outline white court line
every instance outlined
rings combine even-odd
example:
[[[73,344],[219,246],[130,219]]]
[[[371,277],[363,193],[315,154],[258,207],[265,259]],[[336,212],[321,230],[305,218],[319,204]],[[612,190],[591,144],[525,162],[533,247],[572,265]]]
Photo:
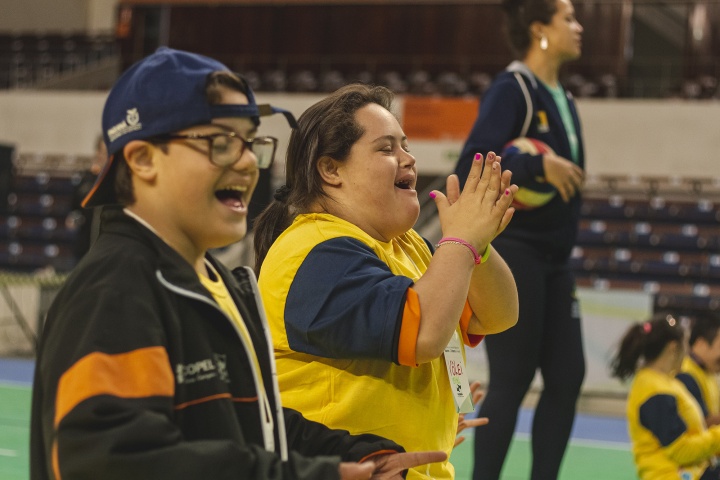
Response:
[[[17,450],[4,449],[0,448],[0,456],[12,457],[16,457],[19,455],[18,454]]]

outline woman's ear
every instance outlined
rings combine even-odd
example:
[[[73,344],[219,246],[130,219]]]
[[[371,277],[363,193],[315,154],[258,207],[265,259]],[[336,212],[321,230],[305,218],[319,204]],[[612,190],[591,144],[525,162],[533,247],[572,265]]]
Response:
[[[543,34],[543,25],[540,21],[536,21],[531,23],[530,27],[530,31],[532,38],[536,40],[540,40],[542,38]]]
[[[316,167],[324,183],[334,186],[339,186],[343,183],[339,171],[340,163],[328,156],[324,156],[319,159]]]
[[[158,147],[151,143],[140,140],[133,140],[123,147],[123,153],[127,164],[133,175],[146,180],[151,180],[156,174],[156,164],[154,156]]]

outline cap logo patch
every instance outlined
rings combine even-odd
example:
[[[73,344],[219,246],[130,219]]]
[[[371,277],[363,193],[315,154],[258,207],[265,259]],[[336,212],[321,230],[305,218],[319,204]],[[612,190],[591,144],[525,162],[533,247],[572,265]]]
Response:
[[[111,142],[128,133],[142,129],[142,123],[140,123],[140,117],[137,108],[133,108],[126,111],[126,119],[107,130],[108,137]]]

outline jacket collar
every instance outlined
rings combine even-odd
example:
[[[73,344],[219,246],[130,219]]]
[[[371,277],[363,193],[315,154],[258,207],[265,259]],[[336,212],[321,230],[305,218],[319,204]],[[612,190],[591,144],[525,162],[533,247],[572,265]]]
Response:
[[[107,206],[103,208],[101,227],[101,234],[99,240],[105,235],[117,235],[128,238],[150,250],[154,263],[154,269],[160,272],[167,281],[181,288],[210,297],[206,289],[202,286],[194,269],[184,258],[157,235],[149,226],[127,214],[120,208]],[[217,267],[218,262],[206,254],[213,265]]]
[[[515,60],[506,67],[506,71],[512,72],[516,72],[521,74],[530,80],[534,89],[537,89],[538,87],[537,79],[528,66],[521,61]]]

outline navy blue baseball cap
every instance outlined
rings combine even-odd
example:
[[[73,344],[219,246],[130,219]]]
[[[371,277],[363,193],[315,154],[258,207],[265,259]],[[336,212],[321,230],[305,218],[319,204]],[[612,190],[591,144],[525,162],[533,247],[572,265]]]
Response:
[[[258,105],[249,85],[246,94],[249,104],[227,105],[210,105],[206,98],[206,85],[209,74],[218,71],[230,71],[225,65],[213,59],[197,54],[164,47],[160,47],[151,55],[139,61],[122,74],[110,91],[104,107],[102,118],[103,137],[108,151],[109,159],[95,184],[82,203],[86,207],[117,203],[114,188],[116,165],[113,158],[129,141],[146,139],[196,126],[209,124],[213,119],[223,117],[249,117],[258,125],[259,117],[279,113],[284,115],[292,128],[297,128],[297,122],[289,111],[266,104]]]

